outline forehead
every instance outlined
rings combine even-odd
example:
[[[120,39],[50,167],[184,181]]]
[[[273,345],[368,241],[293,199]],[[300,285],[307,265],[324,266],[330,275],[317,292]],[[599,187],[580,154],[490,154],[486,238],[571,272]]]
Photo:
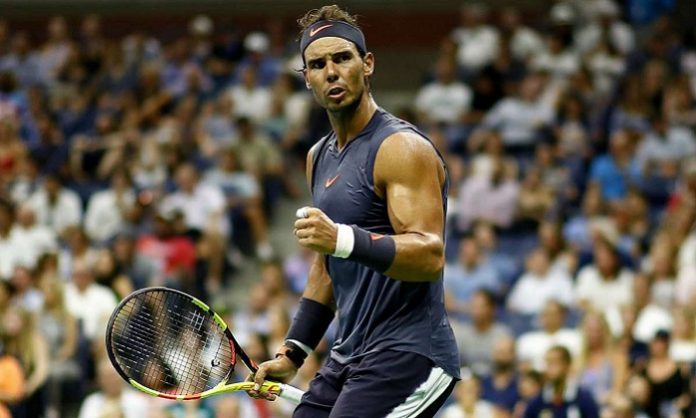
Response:
[[[354,43],[345,39],[336,37],[324,37],[310,43],[305,50],[304,54],[306,60],[310,60],[324,57],[338,52],[349,51],[356,53],[358,53],[357,49]]]

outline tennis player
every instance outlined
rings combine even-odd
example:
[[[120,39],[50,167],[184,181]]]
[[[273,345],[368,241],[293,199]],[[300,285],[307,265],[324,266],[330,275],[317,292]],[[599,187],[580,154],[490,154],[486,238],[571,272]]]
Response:
[[[298,21],[302,27],[301,46],[306,84],[320,105],[326,108],[333,130],[312,147],[308,155],[307,175],[315,206],[299,209],[294,232],[300,244],[317,252],[306,288],[284,344],[275,359],[261,364],[254,378],[259,385],[268,377],[287,382],[292,378],[307,356],[320,341],[337,311],[338,315],[337,338],[327,362],[316,375],[293,416],[297,418],[329,417],[334,418],[432,417],[451,393],[459,372],[457,348],[444,308],[442,274],[444,259],[443,236],[448,178],[442,158],[428,139],[414,127],[378,107],[370,93],[370,79],[375,67],[375,58],[367,49],[364,36],[353,16],[336,6],[327,6],[309,12]],[[252,390],[251,396],[263,396]]]

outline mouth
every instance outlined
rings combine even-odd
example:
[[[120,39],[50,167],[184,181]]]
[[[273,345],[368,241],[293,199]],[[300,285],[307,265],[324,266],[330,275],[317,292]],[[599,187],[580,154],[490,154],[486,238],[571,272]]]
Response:
[[[330,99],[335,100],[341,100],[346,93],[346,91],[344,88],[340,87],[332,87],[332,88],[328,90],[327,95]]]

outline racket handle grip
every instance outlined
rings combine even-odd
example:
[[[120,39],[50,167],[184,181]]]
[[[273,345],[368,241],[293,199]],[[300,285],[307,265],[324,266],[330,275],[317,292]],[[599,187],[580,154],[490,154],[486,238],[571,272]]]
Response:
[[[299,404],[304,393],[303,391],[292,386],[284,384],[280,384],[280,392],[278,396],[286,400],[295,404]]]

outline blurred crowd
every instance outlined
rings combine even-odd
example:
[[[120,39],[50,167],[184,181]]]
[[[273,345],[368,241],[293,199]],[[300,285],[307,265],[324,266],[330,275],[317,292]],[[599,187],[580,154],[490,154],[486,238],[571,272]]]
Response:
[[[426,132],[446,159],[450,175],[445,278],[446,304],[458,342],[464,377],[441,417],[533,417],[537,416],[671,418],[695,416],[696,352],[696,29],[678,27],[673,18],[675,2],[588,0],[556,0],[541,19],[511,8],[490,10],[483,4],[465,3],[458,24],[442,42],[412,104],[394,111]],[[213,300],[250,356],[258,361],[270,358],[285,336],[297,300],[306,282],[312,252],[302,249],[275,248],[268,235],[280,200],[302,197],[305,151],[331,128],[303,84],[294,35],[271,23],[263,31],[244,33],[197,15],[174,37],[157,37],[145,28],[114,39],[97,15],[88,15],[71,27],[63,17],[49,19],[44,33],[20,30],[0,18],[0,418],[79,416],[83,418],[279,418],[291,416],[292,407],[282,401],[271,403],[233,395],[180,404],[147,397],[128,388],[104,357],[104,323],[120,299],[135,289],[158,284],[178,288],[205,300]],[[326,355],[332,330],[292,383],[304,389]],[[234,285],[242,264],[258,264],[261,273],[248,290]],[[235,306],[219,296],[230,289],[246,293],[244,306]]]

